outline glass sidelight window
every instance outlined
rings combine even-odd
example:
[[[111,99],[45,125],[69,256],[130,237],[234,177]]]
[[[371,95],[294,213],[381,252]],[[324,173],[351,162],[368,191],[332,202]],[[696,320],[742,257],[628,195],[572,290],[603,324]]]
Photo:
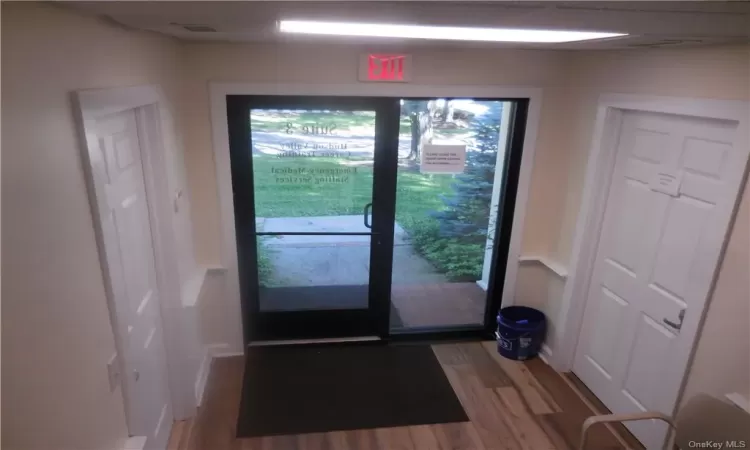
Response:
[[[396,315],[392,316],[390,327],[395,330],[484,325],[487,295],[504,171],[511,102],[496,101],[431,99],[401,100],[396,207],[396,230],[394,242],[391,299]],[[465,150],[465,162],[461,168],[455,168],[449,173],[434,173],[421,165],[426,147],[456,145]]]

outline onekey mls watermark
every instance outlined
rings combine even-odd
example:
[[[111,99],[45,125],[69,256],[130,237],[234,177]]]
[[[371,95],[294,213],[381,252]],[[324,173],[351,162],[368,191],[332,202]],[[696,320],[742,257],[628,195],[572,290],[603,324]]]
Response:
[[[706,441],[688,441],[689,448],[719,449],[743,449],[748,448],[748,442],[743,440],[728,440],[724,441],[712,440],[708,440]]]

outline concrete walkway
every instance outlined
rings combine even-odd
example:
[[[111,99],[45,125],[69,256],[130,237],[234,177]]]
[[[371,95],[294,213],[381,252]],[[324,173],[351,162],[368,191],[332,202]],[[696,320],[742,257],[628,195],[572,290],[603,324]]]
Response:
[[[296,286],[362,285],[369,283],[370,261],[370,235],[338,235],[298,236],[267,236],[259,239],[272,266],[272,278],[266,281],[265,286]],[[417,284],[447,282],[447,278],[436,271],[432,265],[414,251],[409,241],[408,235],[399,225],[395,224],[394,241],[393,284]],[[371,232],[364,226],[363,215],[274,218],[258,219],[257,224],[258,231],[271,232]]]

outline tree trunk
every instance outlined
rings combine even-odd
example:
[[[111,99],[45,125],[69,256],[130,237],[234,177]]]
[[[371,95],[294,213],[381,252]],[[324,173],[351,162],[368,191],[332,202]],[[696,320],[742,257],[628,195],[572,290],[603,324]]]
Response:
[[[410,122],[411,136],[411,143],[410,152],[407,159],[412,160],[418,160],[419,154],[421,136],[420,117],[419,119],[420,113],[418,112],[414,112],[409,115]]]
[[[433,115],[431,111],[420,113],[420,152],[423,145],[427,143],[431,143],[433,135]]]
[[[445,101],[442,114],[443,115],[443,119],[445,123],[454,123],[453,117],[454,115],[454,109],[453,105],[451,101]]]
[[[409,160],[418,161],[420,160],[421,151],[423,144],[432,142],[432,116],[429,111],[425,112],[417,112],[410,114],[411,144],[410,153],[408,157]]]

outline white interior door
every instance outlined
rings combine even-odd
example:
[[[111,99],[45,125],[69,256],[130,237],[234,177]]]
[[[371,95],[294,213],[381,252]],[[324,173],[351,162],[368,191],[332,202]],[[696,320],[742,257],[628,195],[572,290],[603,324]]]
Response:
[[[621,413],[655,410],[672,415],[707,300],[746,166],[748,147],[739,143],[737,122],[632,111],[623,112],[614,171],[611,180],[595,263],[589,286],[583,324],[572,370],[611,411]],[[648,449],[662,448],[667,427],[656,421],[630,422],[628,427]]]
[[[147,437],[146,446],[150,449],[165,449],[173,420],[166,368],[166,357],[163,339],[151,227],[135,110],[128,110],[98,119],[93,123],[97,145],[89,145],[89,149],[94,149],[91,160],[106,257],[106,269],[115,311],[113,317],[118,336],[123,387],[130,435]]]

